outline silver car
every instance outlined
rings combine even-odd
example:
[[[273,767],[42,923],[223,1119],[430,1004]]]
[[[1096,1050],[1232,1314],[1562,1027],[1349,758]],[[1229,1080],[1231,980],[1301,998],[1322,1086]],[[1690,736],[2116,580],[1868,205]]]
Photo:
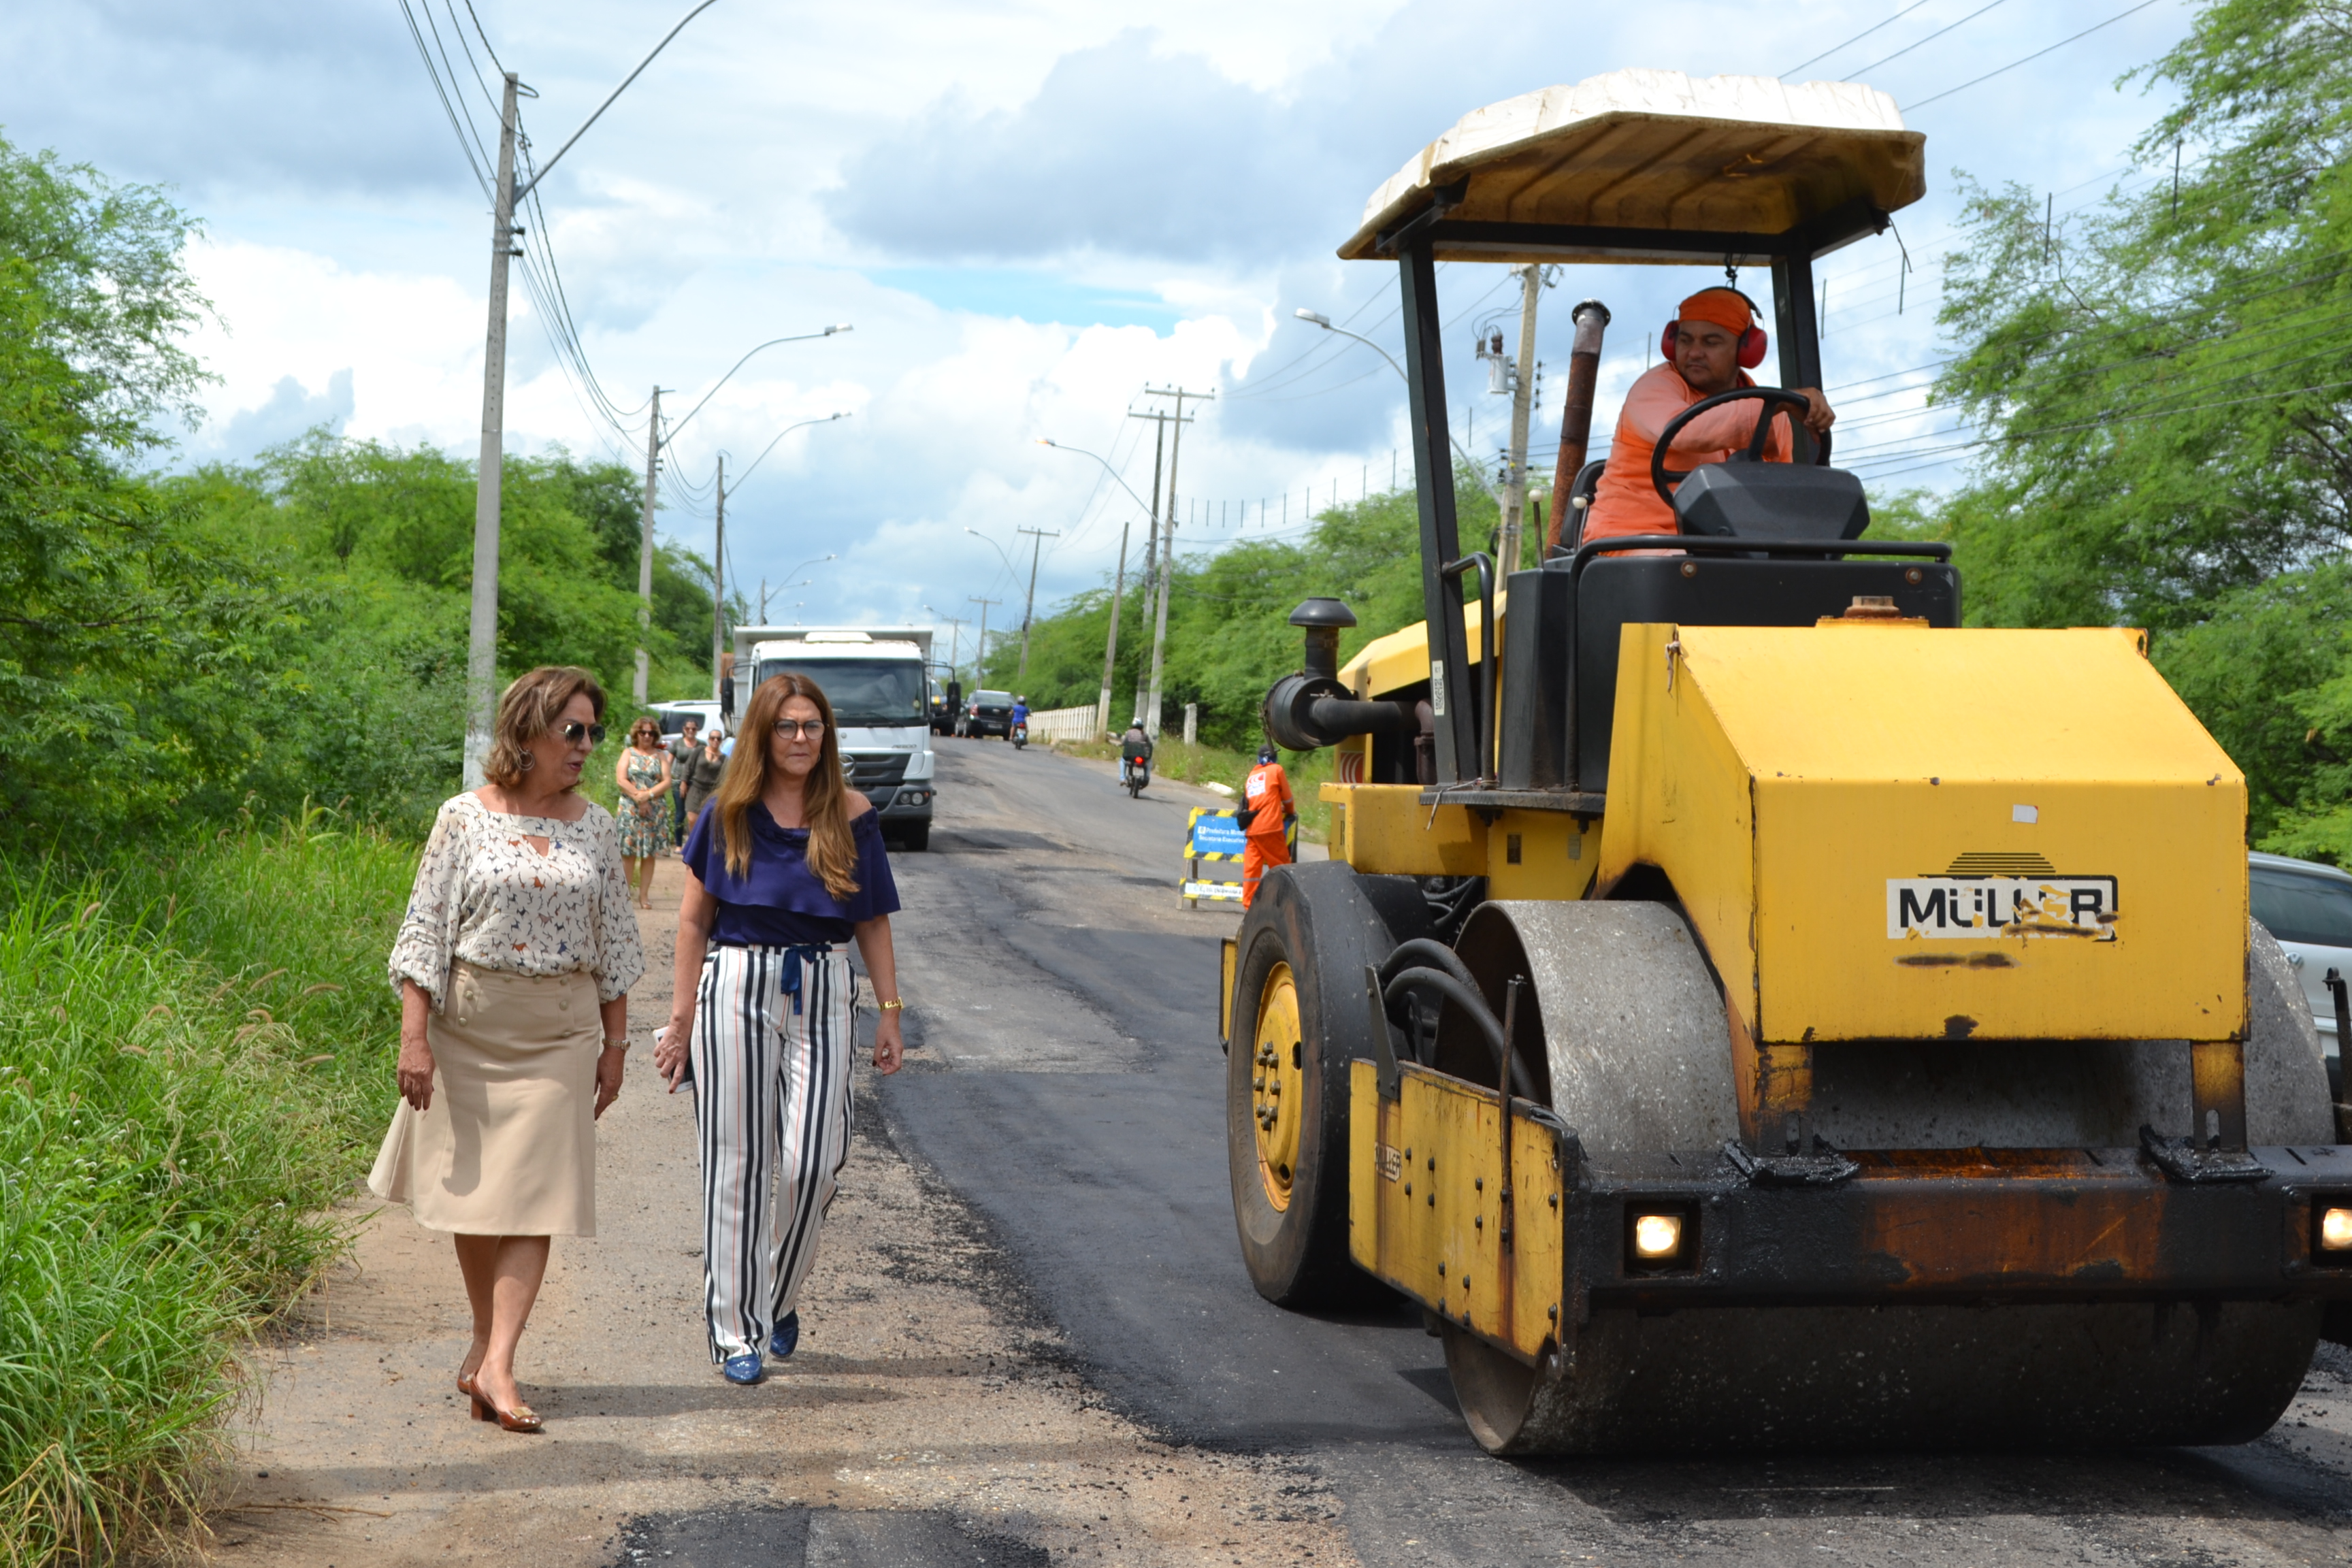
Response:
[[[2330,866],[2262,853],[2250,853],[2251,912],[2278,941],[2299,978],[2315,1017],[2335,1099],[2344,1100],[2339,1017],[2347,983],[2352,983],[2352,875]]]

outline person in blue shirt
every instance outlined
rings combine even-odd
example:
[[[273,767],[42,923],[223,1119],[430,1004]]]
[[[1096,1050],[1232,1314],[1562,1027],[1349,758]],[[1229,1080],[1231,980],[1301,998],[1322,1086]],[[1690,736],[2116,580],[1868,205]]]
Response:
[[[873,1064],[884,1075],[898,1071],[904,1048],[889,917],[900,908],[874,805],[844,780],[832,710],[821,689],[803,675],[774,676],[756,689],[740,724],[741,761],[731,762],[680,856],[689,874],[678,920],[673,1008],[656,1051],[656,1067],[673,1090],[692,1080],[701,1154],[707,1313],[712,1358],[731,1384],[754,1384],[763,1377],[763,1355],[789,1356],[800,1335],[796,1305],[847,1150],[857,986],[845,949],[854,940],[878,1001]]]
[[[1011,721],[1013,726],[1026,727],[1029,718],[1029,710],[1024,696],[1016,695],[1012,710]]]

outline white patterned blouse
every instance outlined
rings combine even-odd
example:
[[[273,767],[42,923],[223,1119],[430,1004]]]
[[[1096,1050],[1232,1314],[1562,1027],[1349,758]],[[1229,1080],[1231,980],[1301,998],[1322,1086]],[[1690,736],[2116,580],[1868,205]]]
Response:
[[[445,802],[425,847],[407,910],[389,959],[394,990],[411,979],[427,993],[436,1012],[445,1003],[451,963],[459,959],[481,968],[540,977],[584,971],[597,978],[600,1001],[609,1002],[627,994],[646,968],[612,815],[592,801],[579,821],[496,813],[470,791]],[[527,840],[543,837],[550,847],[543,856]]]

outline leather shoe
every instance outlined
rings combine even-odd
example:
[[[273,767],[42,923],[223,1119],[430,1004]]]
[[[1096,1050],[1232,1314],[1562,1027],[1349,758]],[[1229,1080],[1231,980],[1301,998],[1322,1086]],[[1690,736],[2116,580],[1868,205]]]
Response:
[[[770,1354],[780,1360],[792,1356],[801,1332],[797,1310],[788,1314],[775,1326],[769,1346]]]
[[[763,1380],[764,1370],[761,1357],[756,1352],[726,1358],[722,1367],[722,1374],[730,1383],[743,1386],[754,1385]]]

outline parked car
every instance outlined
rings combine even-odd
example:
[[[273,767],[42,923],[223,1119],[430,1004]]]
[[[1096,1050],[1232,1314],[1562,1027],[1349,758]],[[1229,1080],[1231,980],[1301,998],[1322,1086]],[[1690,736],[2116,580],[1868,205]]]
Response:
[[[2337,984],[2352,984],[2352,874],[2326,865],[2254,852],[2249,856],[2252,913],[2281,944],[2312,1008],[2336,1099],[2343,1102],[2342,1051],[2335,991],[2328,979],[2336,975]]]
[[[966,710],[966,733],[974,736],[994,735],[1003,738],[1010,738],[1014,697],[1011,692],[982,689],[973,693]]]

